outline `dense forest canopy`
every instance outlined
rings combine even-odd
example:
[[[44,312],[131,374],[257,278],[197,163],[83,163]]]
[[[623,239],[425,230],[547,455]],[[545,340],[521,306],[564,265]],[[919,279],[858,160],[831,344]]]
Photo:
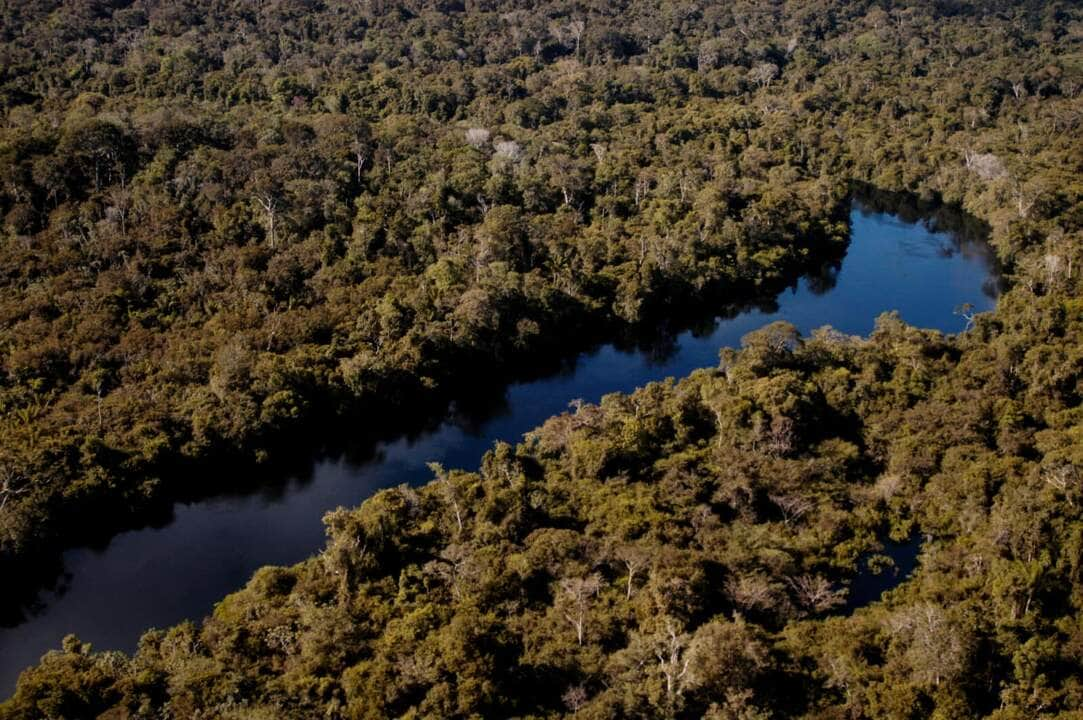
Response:
[[[470,371],[504,367],[536,353],[565,351],[571,335],[652,322],[691,306],[775,286],[845,245],[847,197],[855,182],[960,206],[982,220],[1011,284],[994,313],[968,317],[968,332],[949,338],[883,316],[869,339],[769,325],[692,377],[606,398],[550,420],[516,446],[496,445],[474,472],[434,466],[431,485],[382,491],[359,508],[329,513],[327,549],[295,568],[265,568],[202,623],[148,632],[134,657],[94,651],[74,637],[23,676],[0,718],[554,717],[865,718],[1082,716],[1083,300],[1079,299],[1083,200],[1083,11],[1072,2],[703,2],[488,2],[72,0],[0,6],[0,346],[0,561],[12,568],[103,523],[114,527],[201,484],[190,468],[230,454],[266,461],[276,440],[303,438],[306,420],[408,413]],[[923,556],[914,577],[873,605],[850,611],[844,597],[857,572],[890,565],[883,542],[920,536]]]
[[[615,58],[584,31],[577,54],[563,13],[527,32],[542,15],[499,7],[490,12],[295,4],[196,8],[174,3],[125,7],[30,4],[3,26],[25,32],[8,42],[3,182],[5,296],[0,323],[4,333],[2,466],[8,481],[0,534],[4,554],[14,555],[79,521],[91,504],[115,515],[183,490],[192,479],[161,476],[176,461],[231,449],[261,456],[275,437],[294,433],[305,418],[349,411],[362,419],[430,393],[467,368],[562,344],[553,328],[581,329],[657,316],[683,299],[735,292],[792,276],[794,268],[843,241],[847,185],[840,140],[806,127],[802,141],[788,112],[766,125],[762,111],[745,103],[718,103],[718,96],[758,88],[726,65],[701,74],[682,63],[666,73]],[[526,36],[509,45],[508,28],[521,24]]]

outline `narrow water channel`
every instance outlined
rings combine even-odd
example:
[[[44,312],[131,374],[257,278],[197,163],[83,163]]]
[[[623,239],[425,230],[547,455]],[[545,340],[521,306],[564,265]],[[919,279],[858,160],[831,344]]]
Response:
[[[40,611],[15,627],[0,629],[0,697],[11,694],[18,674],[72,632],[98,649],[133,650],[143,631],[205,616],[223,596],[243,586],[256,568],[269,564],[293,564],[313,554],[323,546],[322,514],[338,506],[356,506],[378,489],[403,483],[418,484],[431,479],[425,463],[436,460],[450,467],[474,468],[495,440],[514,441],[577,398],[595,402],[606,393],[631,390],[646,383],[717,364],[719,347],[737,345],[742,335],[774,320],[788,320],[805,333],[827,324],[847,334],[869,334],[878,315],[895,309],[909,324],[953,333],[963,329],[964,322],[953,310],[966,302],[981,310],[993,309],[997,283],[991,255],[986,245],[934,227],[935,223],[909,212],[887,213],[855,201],[851,214],[852,236],[844,261],[814,277],[806,277],[768,304],[681,334],[648,350],[606,345],[576,358],[559,374],[508,386],[498,402],[480,403],[484,409],[454,412],[432,432],[379,445],[373,457],[361,463],[342,458],[315,459],[309,472],[269,491],[178,505],[168,525],[120,533],[103,549],[74,548],[63,557],[66,574],[63,590],[42,594]]]

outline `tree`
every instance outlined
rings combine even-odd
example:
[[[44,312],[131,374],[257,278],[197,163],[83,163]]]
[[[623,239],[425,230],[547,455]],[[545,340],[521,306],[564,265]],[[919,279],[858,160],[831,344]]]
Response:
[[[123,185],[127,182],[134,147],[134,143],[127,130],[117,123],[107,120],[95,119],[75,123],[65,129],[57,150],[59,155],[69,159],[82,174],[92,180],[94,192],[98,192],[107,184],[115,181]]]
[[[789,527],[810,511],[815,508],[815,503],[803,496],[792,494],[772,494],[768,497],[774,505],[782,512],[785,524]]]
[[[451,474],[445,470],[441,463],[431,462],[426,465],[435,477],[445,502],[451,510],[455,519],[457,535],[461,535],[464,529],[464,515],[459,490],[452,481]]]
[[[967,633],[950,620],[946,612],[940,607],[931,603],[923,603],[902,609],[889,619],[887,625],[902,647],[903,658],[914,682],[924,685],[938,686],[943,682],[953,682],[962,676],[968,664],[970,651],[970,639]]]
[[[764,62],[757,65],[750,70],[748,75],[749,79],[761,88],[765,87],[778,77],[779,73],[779,69],[777,65],[768,62]]]
[[[575,44],[575,55],[578,60],[580,54],[580,47],[581,41],[586,25],[585,21],[581,19],[574,19],[569,22],[567,26],[567,30],[574,40]]]
[[[964,156],[966,168],[984,180],[991,181],[1006,177],[1009,173],[1000,158],[991,153],[976,153],[966,149]]]
[[[563,578],[559,583],[560,594],[557,604],[563,607],[562,615],[572,626],[575,631],[578,645],[582,646],[584,642],[591,604],[594,597],[604,586],[600,574],[595,573],[582,577]]]
[[[966,322],[965,331],[969,331],[973,326],[976,320],[977,314],[974,310],[974,306],[970,303],[964,303],[954,309],[954,314],[963,318]]]
[[[677,621],[669,616],[662,620],[654,637],[654,653],[658,663],[658,669],[665,681],[666,700],[671,712],[676,708],[679,699],[685,689],[691,658],[687,652],[690,636],[682,631]]]
[[[568,688],[563,694],[561,698],[567,708],[574,714],[576,713],[586,705],[589,697],[587,693],[586,688],[582,685],[575,685]]]
[[[720,617],[697,628],[690,642],[688,652],[688,686],[705,693],[713,698],[735,695],[755,684],[757,680],[770,666],[771,662],[769,649],[754,626],[739,618],[731,622]]]
[[[627,574],[626,589],[626,598],[631,599],[634,587],[634,581],[636,574],[648,566],[651,559],[651,554],[648,548],[637,544],[626,544],[617,548],[614,555],[623,565]]]
[[[372,134],[368,123],[360,120],[355,120],[351,124],[350,150],[354,158],[356,182],[360,185],[364,169],[372,153]]]
[[[793,590],[799,604],[814,614],[824,613],[844,603],[846,594],[846,589],[836,589],[829,580],[819,575],[803,574],[795,577],[788,578],[788,582]]]
[[[277,249],[278,229],[278,224],[284,191],[283,178],[272,168],[258,170],[254,175],[252,188],[254,201],[263,210],[267,240],[271,249]]]
[[[567,154],[561,152],[545,156],[539,164],[540,168],[547,178],[550,185],[560,191],[564,205],[571,205],[577,194],[586,187],[588,181],[583,163],[578,159]]]
[[[1048,467],[1042,470],[1041,475],[1043,481],[1061,493],[1071,508],[1075,506],[1075,498],[1083,487],[1083,480],[1075,465],[1065,462]]]
[[[466,140],[468,144],[476,149],[480,149],[488,145],[491,134],[487,129],[475,127],[467,129],[465,134]]]

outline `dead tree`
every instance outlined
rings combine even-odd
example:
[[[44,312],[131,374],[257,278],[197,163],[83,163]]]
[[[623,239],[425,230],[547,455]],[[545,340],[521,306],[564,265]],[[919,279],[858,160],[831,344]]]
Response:
[[[965,331],[969,331],[973,326],[975,322],[977,313],[971,303],[963,303],[963,304],[955,308],[954,314],[955,314],[963,318],[966,322]]]
[[[815,507],[815,504],[810,500],[802,496],[789,494],[773,494],[769,496],[770,501],[777,506],[782,513],[784,524],[788,527],[792,525],[804,515]]]
[[[676,622],[670,618],[666,618],[665,627],[660,631],[655,649],[655,655],[659,663],[659,670],[665,679],[667,699],[672,707],[677,696],[683,692],[683,681],[689,670],[690,658],[685,652],[689,639],[687,634],[680,632]]]
[[[276,230],[278,210],[278,198],[274,195],[270,193],[261,193],[253,198],[263,209],[265,212],[269,242],[272,249],[277,248],[277,237]]]
[[[580,48],[582,36],[585,30],[585,21],[581,20],[573,20],[568,24],[567,28],[575,42],[575,55],[578,60],[580,54]]]
[[[805,574],[800,576],[789,578],[788,582],[793,590],[800,605],[815,613],[821,613],[831,609],[841,604],[845,601],[846,590],[836,590],[831,582],[822,576]]]
[[[619,548],[615,553],[617,558],[623,565],[627,573],[626,592],[626,598],[631,599],[634,588],[634,581],[636,574],[647,566],[650,560],[650,554],[648,550],[638,545],[626,545]]]
[[[1044,470],[1041,475],[1043,481],[1063,494],[1070,507],[1074,507],[1073,496],[1078,492],[1081,482],[1080,474],[1075,466],[1070,463],[1063,463],[1055,467]]]
[[[585,577],[566,578],[560,581],[560,586],[566,605],[564,616],[576,631],[577,641],[580,646],[584,643],[587,619],[592,598],[599,592],[602,586],[602,578],[596,573]]]

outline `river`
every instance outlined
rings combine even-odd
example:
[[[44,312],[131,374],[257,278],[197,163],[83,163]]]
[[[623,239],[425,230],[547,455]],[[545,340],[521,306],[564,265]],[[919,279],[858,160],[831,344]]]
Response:
[[[737,345],[742,335],[773,320],[787,320],[804,332],[828,324],[847,334],[869,334],[879,313],[895,309],[909,324],[949,332],[962,331],[966,322],[953,311],[966,302],[981,312],[995,307],[998,284],[990,250],[982,243],[939,228],[914,210],[894,208],[895,214],[855,201],[851,213],[851,242],[842,262],[814,277],[806,277],[764,305],[678,333],[646,348],[603,345],[566,362],[558,374],[505,386],[504,391],[451,411],[443,422],[428,432],[380,444],[365,460],[336,457],[314,459],[309,471],[265,491],[177,505],[168,524],[120,533],[103,548],[75,548],[64,554],[65,577],[61,589],[41,593],[40,608],[18,626],[0,629],[0,696],[11,693],[19,673],[72,632],[98,649],[133,650],[143,631],[205,616],[223,596],[243,586],[256,568],[270,564],[294,564],[318,551],[325,540],[320,516],[338,506],[356,506],[378,489],[403,483],[418,484],[431,479],[425,463],[436,460],[449,467],[475,468],[496,439],[513,442],[577,398],[595,402],[606,393],[629,391],[646,383],[717,364],[719,347]]]

